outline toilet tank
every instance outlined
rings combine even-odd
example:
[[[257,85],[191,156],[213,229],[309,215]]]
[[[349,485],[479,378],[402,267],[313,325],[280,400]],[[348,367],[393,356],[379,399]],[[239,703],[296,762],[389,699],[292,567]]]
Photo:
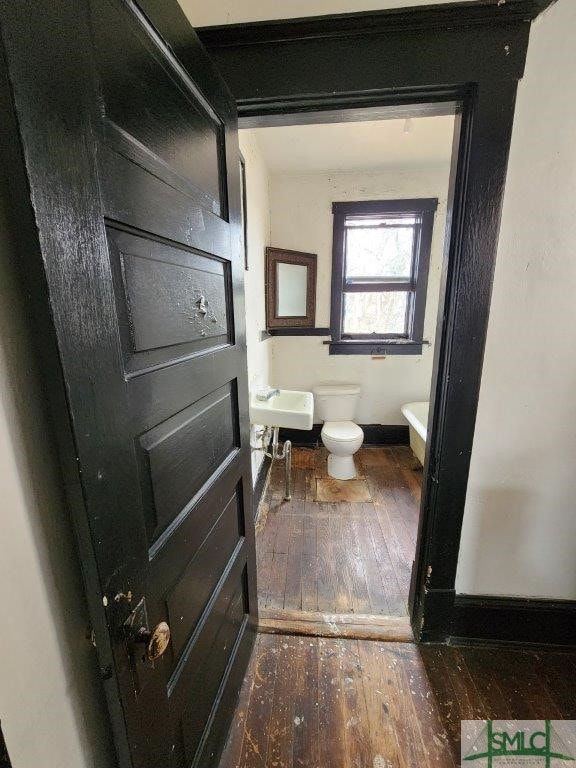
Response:
[[[320,385],[313,388],[316,416],[319,419],[323,422],[330,421],[353,421],[355,417],[357,404],[360,393],[360,386],[356,385]]]

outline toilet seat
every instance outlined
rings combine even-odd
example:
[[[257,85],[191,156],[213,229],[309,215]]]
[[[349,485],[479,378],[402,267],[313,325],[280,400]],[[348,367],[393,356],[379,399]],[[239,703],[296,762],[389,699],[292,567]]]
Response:
[[[351,421],[333,421],[331,422],[325,422],[322,429],[322,436],[337,442],[347,443],[355,441],[359,439],[363,440],[364,433],[362,429],[355,423]]]

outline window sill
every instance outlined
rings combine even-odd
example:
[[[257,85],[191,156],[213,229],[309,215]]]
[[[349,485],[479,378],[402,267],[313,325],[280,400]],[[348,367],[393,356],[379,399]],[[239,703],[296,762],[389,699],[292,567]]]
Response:
[[[266,333],[270,336],[330,336],[330,328],[324,327],[279,327],[277,328],[267,329]]]
[[[390,355],[421,355],[423,346],[428,342],[392,341],[386,341],[358,340],[350,339],[352,340],[330,341],[323,342],[329,345],[329,355],[369,355],[373,356]]]

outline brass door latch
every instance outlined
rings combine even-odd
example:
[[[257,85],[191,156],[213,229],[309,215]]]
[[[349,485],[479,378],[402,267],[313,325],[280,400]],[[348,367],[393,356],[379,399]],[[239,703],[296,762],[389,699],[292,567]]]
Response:
[[[149,628],[145,598],[142,599],[130,614],[124,624],[124,632],[132,654],[136,653],[134,646],[145,645],[145,651],[143,659],[153,663],[165,653],[170,643],[170,629],[168,624],[164,621],[159,622],[152,630]]]
[[[170,640],[170,630],[169,626],[166,622],[162,621],[151,631],[142,627],[134,638],[134,642],[139,643],[144,643],[146,646],[146,656],[149,661],[154,661],[162,656],[168,647]]]

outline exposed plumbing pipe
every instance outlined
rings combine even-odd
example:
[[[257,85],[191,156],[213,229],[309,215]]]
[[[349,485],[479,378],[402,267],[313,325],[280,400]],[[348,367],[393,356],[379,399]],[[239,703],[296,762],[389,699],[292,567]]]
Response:
[[[272,459],[272,461],[279,460],[285,460],[285,492],[284,499],[288,501],[291,499],[291,440],[286,440],[283,445],[282,450],[280,450],[279,439],[279,428],[274,426],[272,440],[272,452],[264,451],[266,456]],[[268,432],[268,426],[262,434],[263,445]]]

